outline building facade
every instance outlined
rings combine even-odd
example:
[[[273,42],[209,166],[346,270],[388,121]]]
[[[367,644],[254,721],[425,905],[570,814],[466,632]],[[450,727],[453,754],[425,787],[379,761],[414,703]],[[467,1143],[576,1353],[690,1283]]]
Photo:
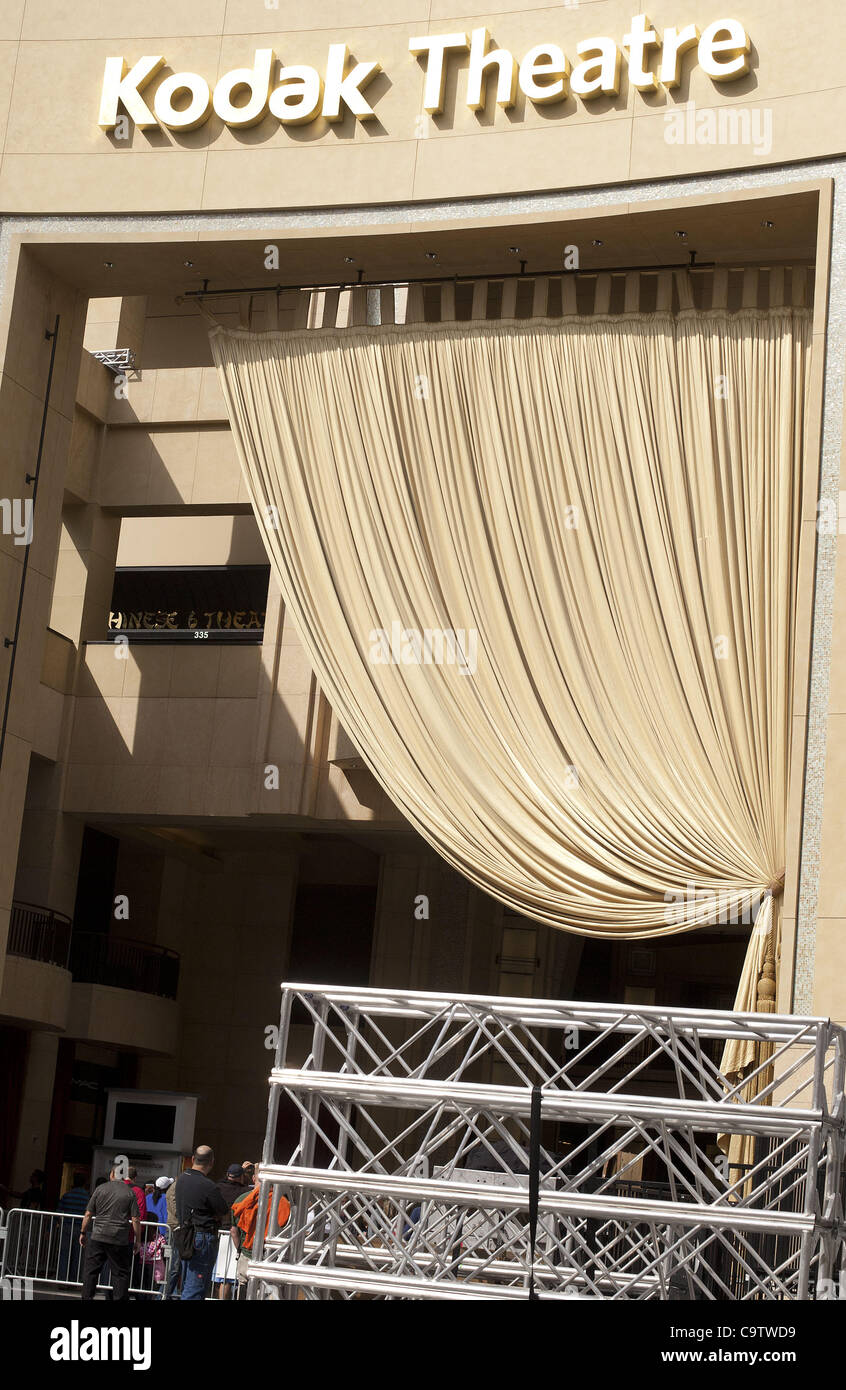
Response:
[[[837,4],[819,0],[812,19],[778,0],[753,0],[735,20],[668,0],[641,17],[615,1],[452,14],[449,4],[391,0],[376,23],[365,4],[149,3],[136,13],[13,0],[0,4],[2,477],[0,693],[5,701],[0,772],[0,1022],[4,1072],[0,1183],[18,1193],[38,1167],[56,1192],[69,1166],[89,1163],[109,1085],[197,1094],[198,1136],[227,1161],[254,1156],[264,1125],[269,1040],[282,979],[731,1007],[750,926],[723,922],[693,936],[620,944],[556,932],[506,911],[442,862],[396,812],[327,704],[275,587],[236,455],[196,291],[221,290],[209,303],[221,322],[280,328],[297,322],[304,287],[318,287],[322,317],[368,311],[357,285],[449,281],[488,280],[490,318],[532,277],[697,263],[725,273],[727,303],[749,303],[750,269],[762,280],[786,266],[813,306],[814,347],[807,421],[779,1009],[846,1020],[846,894],[841,877],[846,749],[846,560],[841,483],[846,270],[843,263],[846,113]]]

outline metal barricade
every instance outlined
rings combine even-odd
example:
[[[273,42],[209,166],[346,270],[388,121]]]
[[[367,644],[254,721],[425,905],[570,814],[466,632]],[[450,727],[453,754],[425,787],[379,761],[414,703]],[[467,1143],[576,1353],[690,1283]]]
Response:
[[[15,1208],[6,1213],[5,1223],[0,1230],[3,1236],[0,1260],[0,1282],[4,1288],[12,1286],[10,1281],[30,1281],[34,1290],[45,1294],[50,1288],[69,1291],[82,1288],[84,1265],[84,1250],[79,1241],[83,1219],[80,1215]],[[166,1296],[171,1260],[171,1243],[160,1235],[159,1222],[142,1222],[140,1245],[133,1250],[130,1275],[129,1293],[136,1298],[162,1299]],[[107,1264],[100,1272],[97,1289],[108,1298],[113,1290],[110,1271]]]

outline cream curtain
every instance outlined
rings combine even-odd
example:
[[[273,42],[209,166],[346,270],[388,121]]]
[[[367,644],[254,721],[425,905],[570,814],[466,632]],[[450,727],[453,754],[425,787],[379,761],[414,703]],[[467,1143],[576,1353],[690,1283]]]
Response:
[[[774,1013],[776,1006],[776,985],[779,948],[779,930],[778,899],[770,892],[762,899],[748,947],[733,1009],[739,1013]],[[737,1101],[750,1104],[760,1097],[759,1104],[771,1104],[772,1097],[768,1089],[773,1080],[773,1067],[768,1065],[774,1053],[774,1043],[748,1037],[727,1042],[720,1061],[720,1069]],[[728,1157],[728,1181],[736,1187],[735,1201],[755,1187],[754,1179],[746,1180],[745,1175],[755,1164],[755,1139],[753,1135],[721,1134],[718,1138],[719,1146]]]
[[[512,909],[557,927],[595,935],[652,936],[745,912],[782,877],[804,401],[810,346],[809,311],[782,309],[621,315],[261,334],[217,327],[209,334],[235,437],[275,575],[327,697],[360,751],[401,812],[452,865]]]

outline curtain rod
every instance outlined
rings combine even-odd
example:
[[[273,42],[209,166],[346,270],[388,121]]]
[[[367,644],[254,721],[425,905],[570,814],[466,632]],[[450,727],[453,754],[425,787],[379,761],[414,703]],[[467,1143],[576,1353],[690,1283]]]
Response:
[[[526,271],[526,262],[522,260],[520,271],[485,274],[476,273],[450,274],[392,279],[363,280],[364,271],[360,269],[356,279],[346,281],[260,285],[216,290],[209,289],[207,278],[201,290],[188,290],[176,298],[181,302],[189,298],[223,297],[222,296],[293,291],[312,291],[343,290],[361,288],[383,288],[419,284],[473,283],[482,280],[501,281],[515,279],[557,278],[582,276],[595,277],[603,274],[618,275],[631,273],[656,274],[666,271],[705,271],[717,268],[717,262],[695,262],[696,253],[692,250],[689,263],[670,263],[658,265],[636,265],[579,269],[575,270],[559,267],[550,270]],[[746,269],[726,265],[725,269]]]

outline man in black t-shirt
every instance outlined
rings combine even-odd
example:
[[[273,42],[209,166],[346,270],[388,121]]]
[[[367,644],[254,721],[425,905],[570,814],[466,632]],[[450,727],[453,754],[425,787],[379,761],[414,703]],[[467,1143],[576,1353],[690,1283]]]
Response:
[[[137,1202],[134,1192],[117,1174],[117,1170],[113,1166],[108,1182],[97,1186],[88,1200],[79,1239],[85,1253],[83,1279],[82,1299],[91,1301],[95,1296],[99,1275],[105,1263],[109,1265],[113,1278],[113,1297],[115,1301],[126,1301],[128,1297],[133,1249],[140,1244],[141,1227]],[[127,1243],[127,1230],[131,1223],[134,1239]],[[93,1221],[93,1227],[90,1239],[88,1233]]]
[[[177,1217],[180,1227],[190,1221],[194,1228],[194,1254],[186,1263],[181,1300],[203,1300],[208,1295],[217,1252],[219,1226],[228,1224],[229,1212],[226,1201],[209,1176],[214,1164],[214,1154],[209,1146],[203,1145],[194,1150],[191,1170],[183,1173],[177,1179],[174,1190]]]

